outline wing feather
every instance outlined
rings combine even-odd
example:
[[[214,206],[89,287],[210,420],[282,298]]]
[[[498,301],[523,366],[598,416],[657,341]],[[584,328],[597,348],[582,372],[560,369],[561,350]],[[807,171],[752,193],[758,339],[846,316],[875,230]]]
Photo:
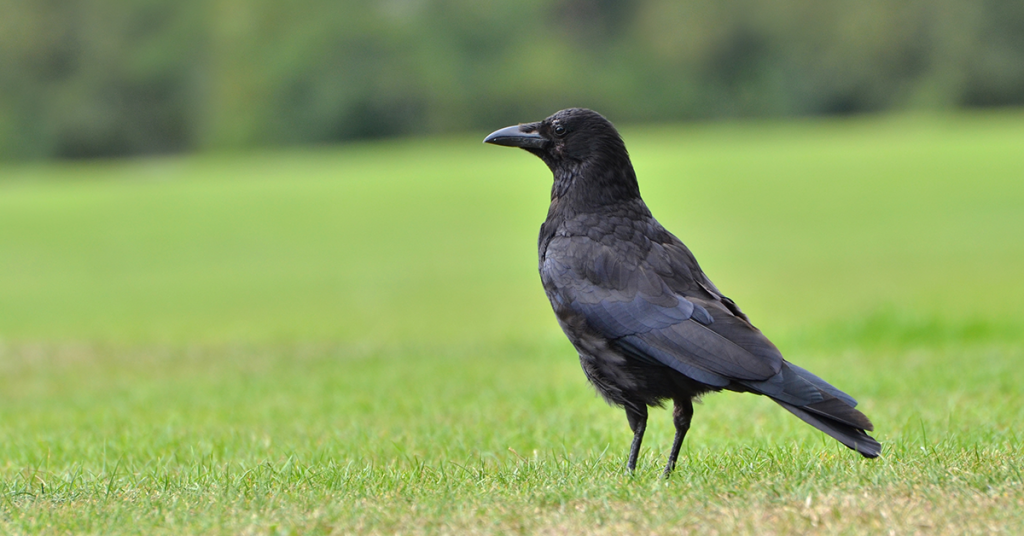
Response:
[[[682,293],[672,289],[661,274],[645,261],[633,266],[616,260],[622,257],[606,246],[589,241],[572,240],[571,247],[556,250],[543,261],[541,268],[542,275],[554,290],[553,302],[561,305],[565,314],[582,316],[588,328],[633,358],[650,363],[660,363],[707,385],[723,387],[733,381],[765,381],[778,374],[782,365],[782,356],[772,343],[744,319],[738,317],[717,297],[704,292],[699,285],[692,285],[698,292]]]

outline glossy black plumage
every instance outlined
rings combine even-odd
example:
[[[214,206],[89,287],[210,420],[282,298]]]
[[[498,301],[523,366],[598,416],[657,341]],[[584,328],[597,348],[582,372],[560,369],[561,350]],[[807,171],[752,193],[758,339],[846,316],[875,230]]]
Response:
[[[640,196],[636,177],[623,141],[611,123],[597,113],[586,109],[563,110],[540,122],[504,128],[487,137],[484,142],[523,148],[541,158],[555,175],[549,211],[539,236],[539,266],[542,282],[559,323],[578,352],[584,373],[606,400],[625,409],[634,438],[627,464],[633,471],[645,430],[648,406],[661,406],[665,400],[674,400],[673,418],[677,432],[664,474],[671,472],[692,416],[692,399],[710,391],[729,390],[766,395],[800,418],[867,457],[878,456],[881,446],[864,432],[872,430],[870,420],[854,408],[857,401],[806,370],[786,362],[777,348],[754,326],[732,300],[724,296],[706,276],[687,247],[655,220]]]

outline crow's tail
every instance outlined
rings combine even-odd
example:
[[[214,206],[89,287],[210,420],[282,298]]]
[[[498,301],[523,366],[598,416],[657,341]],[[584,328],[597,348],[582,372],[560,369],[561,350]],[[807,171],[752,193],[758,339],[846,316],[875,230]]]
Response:
[[[855,409],[856,401],[815,375],[791,363],[783,362],[781,372],[769,380],[761,382],[742,382],[748,387],[771,398],[777,403],[801,419],[866,457],[871,458],[877,457],[881,451],[881,445],[865,432],[873,430],[873,425],[863,413]]]
[[[867,458],[875,458],[881,453],[881,446],[876,440],[866,434],[866,430],[871,430],[871,424],[863,414],[857,410],[847,406],[837,399],[833,398],[832,401],[827,401],[829,406],[842,404],[841,413],[855,415],[867,423],[866,427],[849,424],[848,419],[835,418],[831,410],[834,408],[821,409],[821,403],[798,407],[775,399],[777,403],[798,417]],[[839,404],[831,404],[835,401]]]

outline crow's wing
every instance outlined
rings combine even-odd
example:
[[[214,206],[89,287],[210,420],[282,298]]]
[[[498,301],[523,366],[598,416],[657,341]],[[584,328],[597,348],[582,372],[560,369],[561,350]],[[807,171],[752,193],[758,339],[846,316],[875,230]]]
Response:
[[[723,387],[735,381],[765,382],[779,374],[784,360],[776,347],[741,316],[731,311],[729,305],[702,285],[703,276],[694,262],[690,267],[667,249],[656,244],[644,251],[632,242],[599,242],[583,237],[557,237],[550,243],[541,266],[541,275],[558,315],[584,319],[587,329],[607,340],[610,345],[632,358],[669,367],[693,379],[711,386]]]

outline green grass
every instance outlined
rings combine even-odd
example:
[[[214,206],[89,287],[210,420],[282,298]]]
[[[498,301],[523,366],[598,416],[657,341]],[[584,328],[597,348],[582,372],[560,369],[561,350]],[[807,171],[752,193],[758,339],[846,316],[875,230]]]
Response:
[[[794,360],[853,394],[875,423],[884,454],[865,461],[762,398],[728,393],[708,396],[699,407],[676,474],[667,482],[658,478],[673,433],[667,412],[654,411],[637,475],[622,474],[630,434],[621,411],[603,405],[587,384],[544,299],[536,273],[535,236],[546,209],[550,175],[538,160],[520,152],[480,145],[481,136],[388,142],[268,154],[0,167],[0,533],[334,534],[361,533],[1018,533],[1024,530],[1024,389],[1024,114],[1006,111],[980,115],[624,128],[645,197],[660,220],[689,244],[717,284]]]

